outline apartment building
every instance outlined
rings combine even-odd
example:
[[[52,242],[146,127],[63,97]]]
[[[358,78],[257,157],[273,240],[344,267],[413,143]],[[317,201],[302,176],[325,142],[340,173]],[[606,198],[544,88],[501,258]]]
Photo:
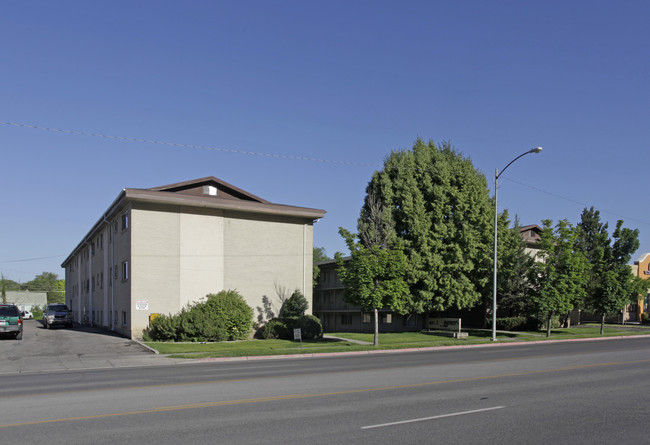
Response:
[[[325,215],[324,210],[271,203],[215,177],[207,177],[148,189],[124,189],[62,263],[66,280],[66,302],[73,312],[76,322],[104,327],[130,338],[140,338],[152,314],[176,313],[188,304],[225,289],[237,289],[251,307],[261,306],[263,296],[273,297],[277,285],[301,290],[308,301],[312,300],[313,223]]]

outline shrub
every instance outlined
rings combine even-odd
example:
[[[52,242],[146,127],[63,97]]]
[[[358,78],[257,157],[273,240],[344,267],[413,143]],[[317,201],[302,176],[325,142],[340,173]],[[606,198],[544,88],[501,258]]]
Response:
[[[214,311],[210,311],[205,303],[199,303],[192,307],[182,310],[179,316],[180,320],[177,341],[224,341],[230,339],[223,318],[218,316]]]
[[[223,322],[228,335],[228,339],[233,340],[244,339],[248,338],[253,322],[253,310],[245,301],[243,297],[236,291],[231,290],[222,291],[217,294],[208,294],[206,304],[209,311],[214,311]]]
[[[641,314],[641,320],[643,324],[650,324],[650,313],[646,312],[645,312]]]
[[[31,310],[33,318],[36,320],[38,320],[42,319],[43,315],[43,309],[39,306],[33,306]]]
[[[311,339],[318,338],[322,337],[323,331],[322,325],[319,319],[312,315],[303,315],[298,318],[295,328],[301,328],[301,335],[303,339]]]
[[[154,319],[144,333],[144,338],[148,337],[155,341],[174,341],[176,340],[180,322],[180,317],[169,314],[169,315],[162,314]]]
[[[293,329],[301,328],[301,339],[312,339],[321,337],[323,332],[322,325],[319,319],[312,315],[304,315],[299,317],[289,317],[275,318],[269,321],[263,329],[261,337],[265,339],[277,339],[294,340]]]
[[[283,309],[283,317],[298,317],[302,316],[309,307],[309,304],[307,300],[304,296],[299,290],[295,290],[289,299],[285,303]]]
[[[143,338],[157,341],[219,341],[245,339],[249,335],[252,325],[253,312],[240,294],[232,290],[207,295],[207,301],[189,305],[175,315],[162,315],[153,320],[150,325],[143,333]]]
[[[518,317],[511,317],[497,318],[496,323],[497,329],[509,331],[524,330],[526,329],[528,321],[527,321],[526,317],[520,316]]]
[[[285,339],[288,335],[289,330],[286,325],[285,322],[277,318],[275,318],[268,321],[264,327],[262,331],[262,338],[267,339]]]

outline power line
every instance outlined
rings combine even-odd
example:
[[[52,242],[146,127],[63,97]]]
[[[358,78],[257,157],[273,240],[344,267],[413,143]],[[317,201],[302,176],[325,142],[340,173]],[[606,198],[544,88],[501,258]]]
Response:
[[[297,156],[239,150],[169,142],[138,138],[108,135],[97,133],[38,126],[34,125],[14,122],[6,122],[0,121],[2,125],[47,131],[117,140],[161,145],[184,148],[207,150],[248,155],[280,159],[325,163],[340,165],[368,167],[376,168],[375,164],[314,158],[302,156]],[[560,199],[587,207],[590,206],[579,201],[523,183],[504,177],[505,179],[518,184],[559,199]],[[644,221],[622,215],[615,212],[599,209],[601,212],[610,214],[631,221],[650,226],[649,222]],[[30,261],[41,259],[54,258],[54,257],[31,259],[23,260],[3,261],[8,262]],[[406,168],[402,167],[399,169],[404,169],[421,170],[417,168]],[[66,255],[60,255],[56,257],[65,256]]]
[[[44,257],[30,258],[26,259],[8,260],[0,261],[0,263],[11,263],[24,262],[42,260],[46,259],[59,258],[64,258],[68,255],[66,254],[61,254],[57,255]]]
[[[586,207],[591,207],[588,204],[551,192],[511,179],[504,177],[504,179],[522,186],[529,188],[538,192],[546,194],[550,196],[580,205]],[[604,209],[598,208],[601,213],[607,213],[624,219],[630,221],[646,225],[650,225],[650,222],[644,221],[626,216],[621,214]]]
[[[257,152],[241,150],[177,143],[139,138],[128,137],[108,135],[97,133],[37,126],[33,125],[13,122],[0,122],[3,125],[34,129],[45,131],[55,132],[94,137],[160,145],[184,148],[207,150],[248,155],[272,158],[302,161],[354,166],[371,167],[376,167],[373,164],[334,160],[271,153]]]

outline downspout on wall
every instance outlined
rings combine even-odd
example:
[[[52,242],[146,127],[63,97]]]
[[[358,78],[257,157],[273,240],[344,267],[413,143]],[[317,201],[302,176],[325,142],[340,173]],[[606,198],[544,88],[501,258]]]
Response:
[[[93,255],[89,242],[85,242],[89,250],[89,281],[94,280],[93,275]],[[93,310],[93,294],[94,290],[93,286],[89,286],[89,307],[91,316],[90,319],[90,326],[94,325],[93,324],[93,316],[92,318]],[[84,317],[87,321],[88,319],[86,313]]]
[[[107,225],[108,229],[108,233],[111,244],[110,264],[109,268],[110,274],[109,281],[110,279],[111,299],[111,310],[110,314],[111,326],[111,330],[114,330],[114,322],[115,324],[114,315],[114,280],[113,282],[114,273],[113,269],[114,265],[114,234],[111,226],[110,221],[107,220],[105,215],[103,215],[103,222]]]

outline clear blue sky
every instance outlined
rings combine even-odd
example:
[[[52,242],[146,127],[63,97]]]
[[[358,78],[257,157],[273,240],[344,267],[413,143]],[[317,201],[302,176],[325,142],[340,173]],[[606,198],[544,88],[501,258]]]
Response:
[[[416,138],[449,141],[493,182],[494,171],[533,146],[544,146],[542,154],[523,157],[501,177],[499,207],[519,216],[522,224],[541,224],[542,219],[577,221],[584,206],[594,206],[612,227],[618,218],[641,232],[641,247],[634,257],[650,250],[650,207],[647,194],[650,116],[650,1],[229,1],[115,1],[107,2],[6,0],[0,18],[2,123],[0,127],[2,212],[0,236],[0,271],[8,278],[23,282],[46,270],[64,275],[59,265],[124,188],[146,188],[213,175],[272,202],[325,209],[328,215],[315,225],[314,245],[325,247],[329,255],[346,250],[337,227],[355,230],[366,183],[392,150],[411,147]],[[11,123],[181,144],[172,146],[6,125]],[[188,147],[196,146],[336,161],[318,162]]]

